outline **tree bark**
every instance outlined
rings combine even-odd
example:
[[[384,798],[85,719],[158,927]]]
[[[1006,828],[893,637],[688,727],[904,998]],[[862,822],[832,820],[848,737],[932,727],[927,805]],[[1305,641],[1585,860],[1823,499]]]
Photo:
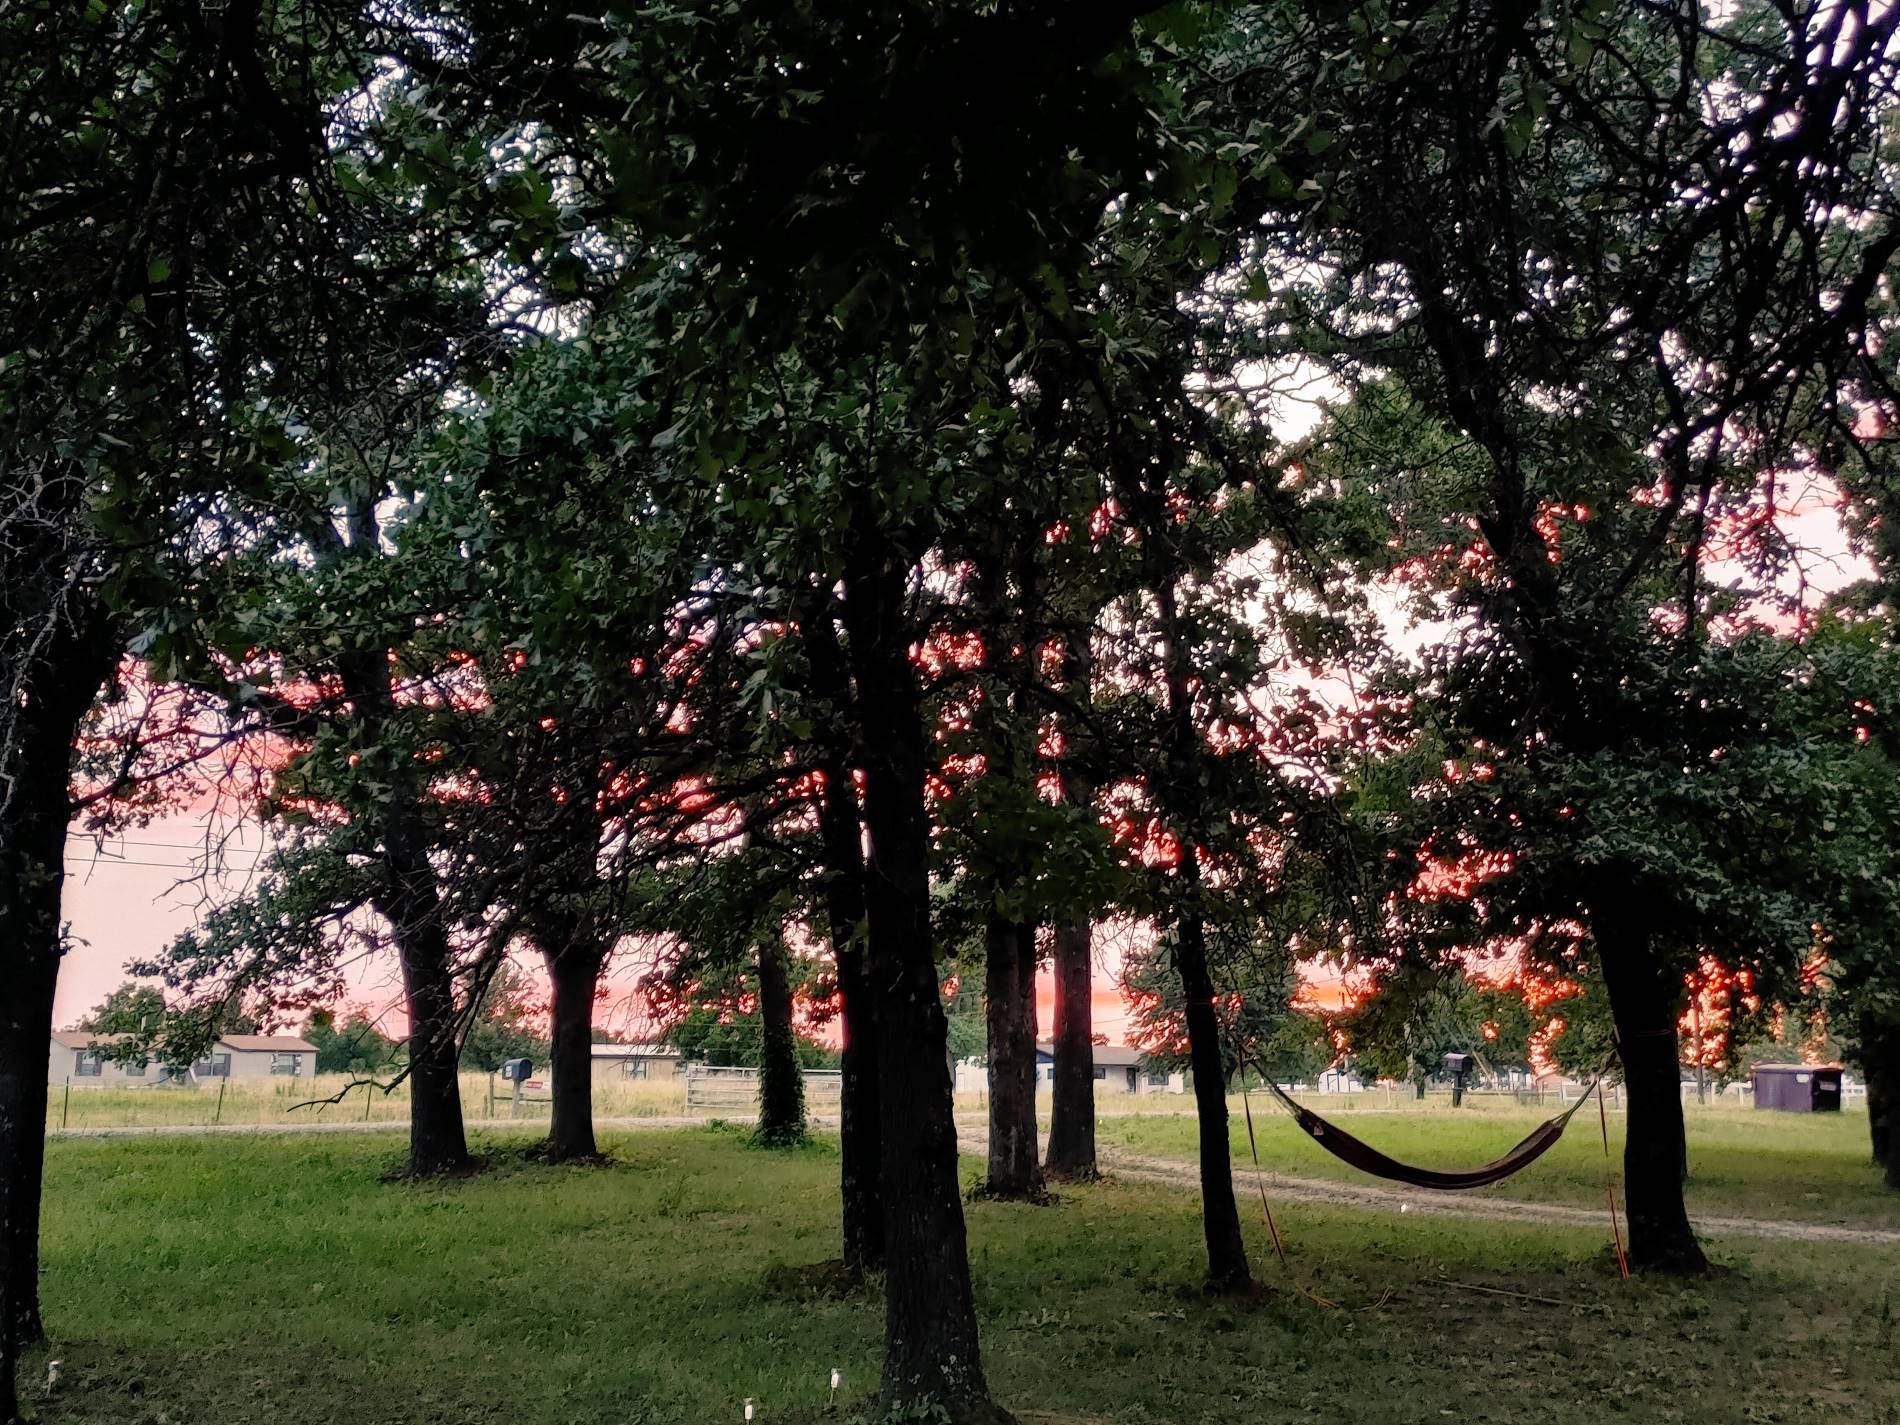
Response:
[[[1249,1290],[1252,1280],[1233,1187],[1224,1062],[1214,1004],[1215,991],[1207,961],[1202,878],[1198,849],[1206,839],[1199,808],[1182,797],[1201,785],[1201,762],[1206,750],[1193,721],[1189,647],[1172,580],[1161,577],[1154,587],[1165,645],[1168,796],[1180,835],[1179,898],[1175,954],[1184,994],[1184,1014],[1196,1106],[1204,1233],[1208,1254],[1207,1288],[1218,1293]]]
[[[990,1095],[988,1169],[984,1192],[998,1198],[1039,1198],[1044,1187],[1037,1155],[1036,1087],[1035,925],[992,914],[986,929],[985,981]]]
[[[771,1147],[793,1146],[804,1141],[806,1128],[803,1076],[798,1060],[792,1013],[792,990],[785,962],[784,946],[775,938],[762,939],[757,952],[761,1028],[760,1065],[760,1111],[757,1129],[758,1142]]]
[[[878,1081],[878,1041],[865,919],[862,825],[850,764],[844,752],[851,739],[852,688],[827,602],[815,595],[799,611],[816,697],[830,707],[829,745],[819,769],[823,779],[818,810],[824,865],[824,903],[842,1008],[843,1036],[841,1059],[840,1146],[842,1256],[847,1272],[859,1276],[884,1269],[884,1247]]]
[[[1688,1218],[1684,1193],[1686,1142],[1680,1090],[1680,1060],[1677,1025],[1678,1004],[1653,953],[1649,933],[1636,910],[1625,904],[1592,910],[1592,927],[1613,1017],[1628,1100],[1624,1165],[1624,1190],[1629,1229],[1629,1258],[1632,1269],[1677,1274],[1705,1273],[1709,1266]]]
[[[468,1172],[473,1165],[467,1149],[459,1086],[458,1022],[448,941],[432,871],[424,857],[419,868],[391,852],[391,873],[398,881],[394,892],[379,899],[378,907],[395,927],[409,1020],[408,1053],[411,1100],[411,1130],[408,1172],[416,1177]]]
[[[118,652],[107,621],[64,612],[52,646],[22,681],[27,694],[10,710],[13,734],[3,766],[11,791],[0,825],[0,950],[9,962],[0,976],[0,1419],[17,1414],[15,1379],[17,1351],[45,1337],[38,1292],[48,1057],[58,970],[63,948],[61,925],[65,841],[72,810],[70,785],[73,750],[80,726]]]
[[[601,970],[606,958],[600,946],[581,943],[577,935],[568,935],[564,944],[544,944],[542,948],[552,987],[551,1041],[552,1105],[547,1151],[551,1161],[585,1161],[599,1157],[594,1128],[592,1030]]]
[[[1861,1066],[1866,1082],[1871,1148],[1875,1166],[1882,1169],[1886,1186],[1900,1192],[1900,1025],[1870,1013],[1860,1016]]]
[[[1204,1235],[1208,1256],[1207,1288],[1216,1292],[1239,1292],[1250,1288],[1252,1279],[1233,1188],[1225,1071],[1214,1004],[1215,992],[1206,961],[1204,924],[1198,914],[1189,912],[1177,922],[1176,958],[1185,996],[1185,1018],[1197,1118]]]
[[[1097,1176],[1092,1015],[1092,932],[1090,922],[1084,917],[1057,924],[1054,935],[1054,1000],[1052,1116],[1044,1169],[1049,1178],[1086,1181]]]
[[[408,1052],[411,1105],[410,1175],[425,1177],[471,1170],[460,1100],[458,1022],[453,983],[451,945],[419,805],[421,792],[413,765],[403,748],[390,749],[397,771],[378,817],[383,856],[382,889],[373,899],[377,910],[390,922],[402,970],[409,1023]],[[395,711],[385,653],[381,649],[356,650],[338,659],[340,679],[357,718],[374,742],[382,737]],[[352,510],[350,552],[372,558],[378,542],[373,503]]]
[[[886,1352],[881,1389],[882,1413],[944,1411],[954,1422],[1009,1419],[991,1403],[981,1361],[958,1176],[945,1021],[933,949],[928,888],[928,814],[925,797],[926,742],[904,607],[909,561],[875,535],[859,531],[845,607],[865,774],[865,818],[870,844],[864,884],[880,1053],[881,1190],[885,1216],[886,1274]]]
[[[883,1211],[880,1188],[881,1172],[878,1047],[872,984],[864,946],[847,941],[842,950],[835,951],[839,989],[843,1004],[843,1042],[841,1060],[841,1215],[843,1260],[848,1271],[857,1275],[883,1270],[885,1257]]]

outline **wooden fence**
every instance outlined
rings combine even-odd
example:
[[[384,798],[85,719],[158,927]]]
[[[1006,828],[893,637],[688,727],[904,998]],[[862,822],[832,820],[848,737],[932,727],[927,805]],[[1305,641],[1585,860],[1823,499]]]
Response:
[[[685,1107],[688,1112],[703,1111],[756,1113],[759,1100],[758,1073],[757,1069],[690,1065],[684,1071]],[[807,1108],[813,1110],[836,1109],[841,1097],[841,1075],[838,1071],[806,1070],[803,1075]]]

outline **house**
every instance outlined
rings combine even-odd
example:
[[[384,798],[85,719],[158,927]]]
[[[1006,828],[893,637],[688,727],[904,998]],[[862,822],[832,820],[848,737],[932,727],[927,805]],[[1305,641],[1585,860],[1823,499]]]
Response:
[[[84,1031],[55,1031],[50,1038],[48,1085],[109,1086],[161,1082],[166,1076],[162,1070],[141,1060],[121,1062],[109,1057],[109,1051],[129,1037],[122,1034],[101,1034]]]
[[[680,1054],[677,1048],[657,1041],[636,1041],[627,1043],[597,1043],[591,1046],[595,1078],[647,1080],[672,1079],[679,1074]]]
[[[228,1035],[217,1040],[209,1060],[201,1060],[192,1070],[201,1078],[312,1077],[316,1071],[317,1046],[299,1037],[268,1035]]]
[[[1093,1049],[1094,1078],[1098,1093],[1116,1094],[1185,1093],[1188,1076],[1149,1065],[1142,1051],[1130,1046],[1096,1044]],[[989,1084],[986,1060],[972,1058],[955,1063],[953,1086],[956,1092],[986,1092]],[[1036,1047],[1036,1087],[1039,1094],[1053,1092],[1054,1045],[1040,1042]]]
[[[121,1061],[111,1057],[111,1050],[129,1036],[81,1031],[59,1031],[51,1035],[48,1084],[81,1086],[150,1085],[171,1081],[200,1082],[229,1078],[313,1077],[316,1071],[316,1045],[297,1036],[231,1035],[220,1038],[205,1057],[180,1074],[138,1058]]]
[[[1099,1094],[1125,1095],[1186,1092],[1187,1075],[1148,1065],[1144,1052],[1131,1046],[1096,1044],[1092,1056],[1096,1089]],[[955,1063],[953,1087],[958,1092],[986,1092],[989,1086],[986,1060],[970,1059]],[[1036,1087],[1038,1094],[1053,1093],[1054,1065],[1054,1045],[1040,1042],[1036,1047]]]

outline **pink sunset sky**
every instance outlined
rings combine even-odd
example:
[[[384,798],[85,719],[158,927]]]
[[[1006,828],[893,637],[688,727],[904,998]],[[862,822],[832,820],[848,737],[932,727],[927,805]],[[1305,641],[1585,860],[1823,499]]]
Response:
[[[98,847],[77,835],[68,842],[66,912],[74,942],[61,967],[55,1009],[55,1024],[69,1027],[126,978],[126,962],[159,953],[175,936],[191,928],[213,899],[239,893],[260,844],[254,829],[224,852],[224,874],[205,883],[195,879],[207,831],[203,819],[185,816],[163,820]],[[1094,1009],[1095,1030],[1113,1043],[1124,1043],[1128,1012],[1119,988],[1120,948],[1107,937],[1099,947]],[[609,999],[600,1012],[602,1026],[619,1037],[636,1038],[652,1030],[632,982],[641,967],[629,964],[609,976]],[[351,999],[377,1014],[393,1011],[399,1019],[400,989],[394,958],[383,955],[352,975]],[[1052,1025],[1053,981],[1047,970],[1038,977],[1039,1029],[1046,1038]]]

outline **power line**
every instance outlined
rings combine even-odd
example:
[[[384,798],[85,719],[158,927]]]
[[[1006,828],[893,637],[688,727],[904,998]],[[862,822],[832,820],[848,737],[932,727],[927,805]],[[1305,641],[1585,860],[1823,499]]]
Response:
[[[87,869],[104,866],[138,866],[197,872],[211,869],[199,863],[174,863],[142,860],[102,855],[82,863]],[[241,870],[256,869],[256,863],[246,866],[223,866],[218,869]]]
[[[181,842],[148,840],[119,836],[96,838],[84,833],[68,831],[67,838],[91,844],[117,844],[170,849],[193,850],[207,849],[203,841]],[[259,847],[238,846],[237,850],[261,853],[267,848]]]

